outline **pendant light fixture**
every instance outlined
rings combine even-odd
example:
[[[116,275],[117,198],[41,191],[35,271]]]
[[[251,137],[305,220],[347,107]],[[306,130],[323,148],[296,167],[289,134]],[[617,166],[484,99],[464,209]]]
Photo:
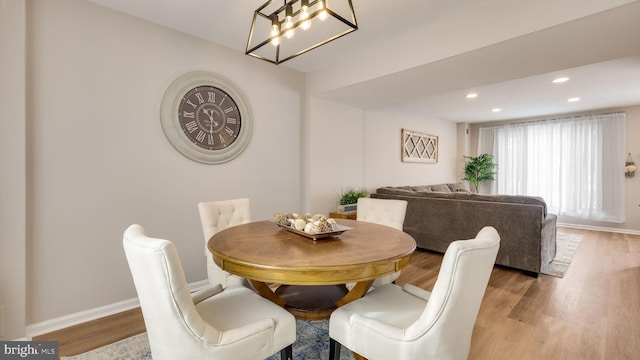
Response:
[[[277,65],[343,36],[358,29],[355,14],[351,0],[285,0],[281,2],[277,0],[270,0],[255,10],[246,49],[246,54],[272,63]]]

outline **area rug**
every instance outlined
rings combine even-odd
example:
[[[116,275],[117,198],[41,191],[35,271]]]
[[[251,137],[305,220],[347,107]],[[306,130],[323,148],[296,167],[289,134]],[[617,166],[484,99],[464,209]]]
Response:
[[[328,320],[312,321],[296,320],[297,339],[293,347],[293,356],[294,360],[311,360],[328,359],[329,355],[329,347]],[[61,357],[61,360],[151,360],[152,358],[146,333],[143,333],[85,353],[70,357]],[[341,356],[341,360],[350,360],[354,359],[352,353],[347,349],[342,346]],[[268,358],[267,360],[280,360],[279,353]]]
[[[540,271],[544,274],[562,278],[565,274],[582,240],[583,236],[578,234],[570,234],[559,232],[557,232],[556,241],[556,255],[553,261]]]

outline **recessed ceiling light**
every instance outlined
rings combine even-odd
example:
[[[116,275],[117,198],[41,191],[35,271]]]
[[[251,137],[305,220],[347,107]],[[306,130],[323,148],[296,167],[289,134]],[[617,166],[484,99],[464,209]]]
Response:
[[[500,108],[494,108],[493,107],[492,112],[497,113],[495,112],[500,112],[503,110]]]
[[[551,82],[558,84],[558,83],[562,83],[566,82],[571,78],[567,77],[560,77],[555,79]]]
[[[571,102],[577,102],[581,100],[579,97],[573,97],[571,98],[570,98],[566,101]]]
[[[466,95],[466,98],[469,99],[475,98],[479,95],[476,93],[470,93]]]

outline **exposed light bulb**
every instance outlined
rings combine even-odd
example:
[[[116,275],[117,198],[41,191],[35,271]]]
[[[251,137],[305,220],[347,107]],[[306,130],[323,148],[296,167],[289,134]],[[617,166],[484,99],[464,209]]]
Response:
[[[311,26],[311,20],[307,19],[309,18],[308,7],[308,0],[302,0],[302,3],[300,15],[300,19],[303,20],[303,21],[300,26],[303,30],[308,30]]]
[[[271,37],[278,36],[280,35],[279,25],[275,24],[271,26],[273,27],[272,28],[270,34]]]
[[[318,16],[321,21],[323,21],[327,19],[328,18],[328,14],[325,7],[325,1],[323,0],[319,0],[318,4],[320,5],[318,7],[321,11]]]
[[[311,26],[311,20],[305,20],[305,21],[301,23],[300,27],[304,30],[308,30]]]
[[[280,26],[278,20],[276,16],[275,15],[272,19],[272,28],[270,34],[270,35],[272,37],[271,41],[272,46],[276,46],[280,44]]]
[[[290,39],[295,35],[295,31],[292,26],[293,26],[293,23],[291,21],[287,21],[284,25],[285,30],[284,35],[285,33],[286,38]]]
[[[293,37],[295,35],[295,31],[293,27],[292,16],[292,9],[291,5],[288,5],[286,9],[286,19],[284,25],[285,32],[285,36],[289,39]]]

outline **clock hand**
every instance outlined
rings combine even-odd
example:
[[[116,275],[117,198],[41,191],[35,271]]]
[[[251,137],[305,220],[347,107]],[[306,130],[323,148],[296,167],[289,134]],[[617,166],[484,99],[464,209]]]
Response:
[[[216,128],[218,125],[218,123],[214,120],[213,116],[214,110],[212,109],[209,109],[204,108],[203,111],[209,118],[212,123]],[[213,126],[211,127],[211,131],[213,130]],[[210,113],[209,114],[209,110],[212,112]]]

